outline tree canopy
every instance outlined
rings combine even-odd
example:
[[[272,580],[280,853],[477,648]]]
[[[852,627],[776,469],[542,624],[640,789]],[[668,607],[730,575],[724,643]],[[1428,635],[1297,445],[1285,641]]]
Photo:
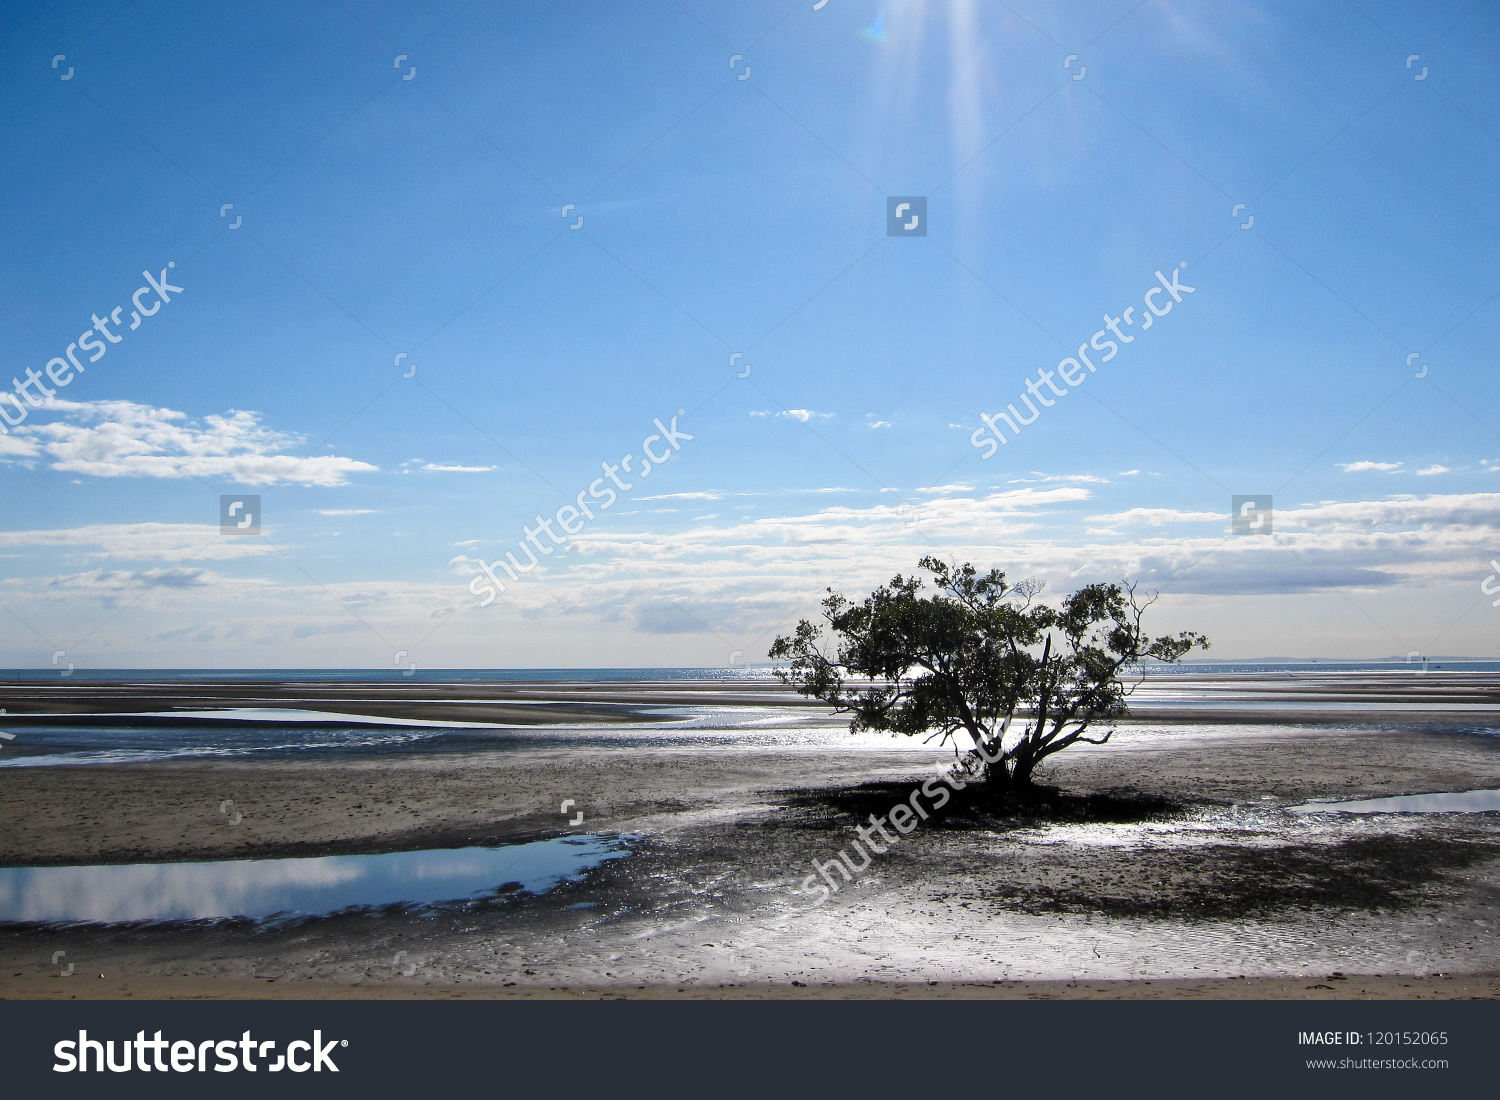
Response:
[[[925,595],[923,578],[898,575],[856,603],[831,590],[823,602],[823,625],[802,619],[791,637],[778,636],[768,656],[790,663],[777,674],[800,693],[824,701],[851,718],[850,729],[921,735],[960,747],[959,734],[968,735],[972,761],[992,787],[1008,790],[1029,788],[1040,761],[1079,742],[1104,744],[1114,729],[1098,730],[1127,714],[1126,702],[1146,661],[1176,662],[1195,647],[1208,648],[1208,639],[1194,632],[1149,637],[1142,626],[1143,615],[1157,597],[1139,598],[1134,584],[1092,584],[1075,591],[1053,606],[1039,601],[1043,586],[1033,580],[1010,584],[998,568],[982,575],[968,562],[958,567],[926,555],[918,565],[932,575],[933,592]],[[833,639],[825,642],[825,624]]]

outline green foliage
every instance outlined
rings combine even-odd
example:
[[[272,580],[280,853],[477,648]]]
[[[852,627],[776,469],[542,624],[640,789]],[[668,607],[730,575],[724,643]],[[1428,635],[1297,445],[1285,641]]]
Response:
[[[1094,737],[1086,734],[1127,714],[1126,702],[1145,660],[1176,662],[1195,647],[1208,648],[1207,638],[1192,632],[1150,638],[1142,628],[1143,613],[1155,599],[1138,600],[1134,585],[1100,584],[1085,586],[1053,606],[1036,602],[1043,586],[1030,581],[1009,585],[1000,569],[981,575],[972,565],[952,566],[928,555],[918,565],[932,575],[934,593],[923,595],[924,579],[898,575],[857,604],[832,591],[823,602],[823,617],[836,642],[831,655],[823,643],[824,625],[802,620],[791,637],[778,636],[768,656],[790,662],[778,675],[802,694],[824,701],[851,718],[851,732],[874,730],[949,740],[966,733],[972,744],[973,762],[998,787],[1026,787],[1042,759],[1080,741],[1102,745],[1113,731]]]

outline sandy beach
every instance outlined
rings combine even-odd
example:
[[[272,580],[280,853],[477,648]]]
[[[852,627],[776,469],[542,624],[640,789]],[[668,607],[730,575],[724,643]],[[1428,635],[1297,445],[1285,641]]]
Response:
[[[828,713],[768,683],[4,684],[5,728],[42,730],[61,722],[193,725],[182,714],[213,708],[276,708],[383,719],[476,723],[484,740],[375,749],[0,767],[0,866],[15,868],[337,856],[509,844],[582,834],[624,837],[630,853],[542,894],[421,910],[361,911],[270,925],[250,921],[0,926],[0,996],[9,997],[1120,997],[1495,997],[1500,951],[1493,934],[1500,874],[1500,815],[1305,813],[1303,803],[1500,787],[1500,739],[1482,732],[1498,693],[1493,678],[1433,675],[1368,683],[1331,680],[1176,680],[1142,701],[1109,745],[1062,753],[1040,779],[1057,793],[1042,812],[1000,819],[961,795],[821,904],[802,887],[816,860],[829,861],[871,813],[882,814],[932,775],[952,752],[841,733]]]

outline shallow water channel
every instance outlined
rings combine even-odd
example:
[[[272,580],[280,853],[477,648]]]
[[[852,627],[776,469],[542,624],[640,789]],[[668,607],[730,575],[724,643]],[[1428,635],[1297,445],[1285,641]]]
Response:
[[[582,835],[497,847],[476,847],[379,854],[276,859],[83,866],[0,868],[0,922],[124,922],[189,920],[238,917],[262,920],[322,915],[351,908],[402,905],[416,907],[519,893],[541,894],[603,863],[629,854],[625,841],[614,836]]]
[[[1364,814],[1387,813],[1468,813],[1500,811],[1500,790],[1474,790],[1474,791],[1398,796],[1340,802],[1314,802],[1292,807],[1293,812],[1310,813],[1345,813]]]

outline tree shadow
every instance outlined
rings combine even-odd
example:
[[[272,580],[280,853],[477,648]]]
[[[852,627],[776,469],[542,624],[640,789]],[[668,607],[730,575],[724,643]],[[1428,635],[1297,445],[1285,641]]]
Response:
[[[1120,788],[1079,795],[1051,787],[1036,786],[1024,792],[991,790],[974,784],[958,792],[944,786],[951,798],[940,808],[934,808],[934,799],[918,795],[918,800],[929,816],[923,823],[924,828],[989,831],[1028,827],[1037,824],[1130,824],[1171,819],[1190,808],[1184,804]],[[799,828],[834,829],[867,822],[871,814],[881,818],[897,805],[911,806],[912,794],[922,788],[919,782],[870,782],[851,788],[778,791]]]

